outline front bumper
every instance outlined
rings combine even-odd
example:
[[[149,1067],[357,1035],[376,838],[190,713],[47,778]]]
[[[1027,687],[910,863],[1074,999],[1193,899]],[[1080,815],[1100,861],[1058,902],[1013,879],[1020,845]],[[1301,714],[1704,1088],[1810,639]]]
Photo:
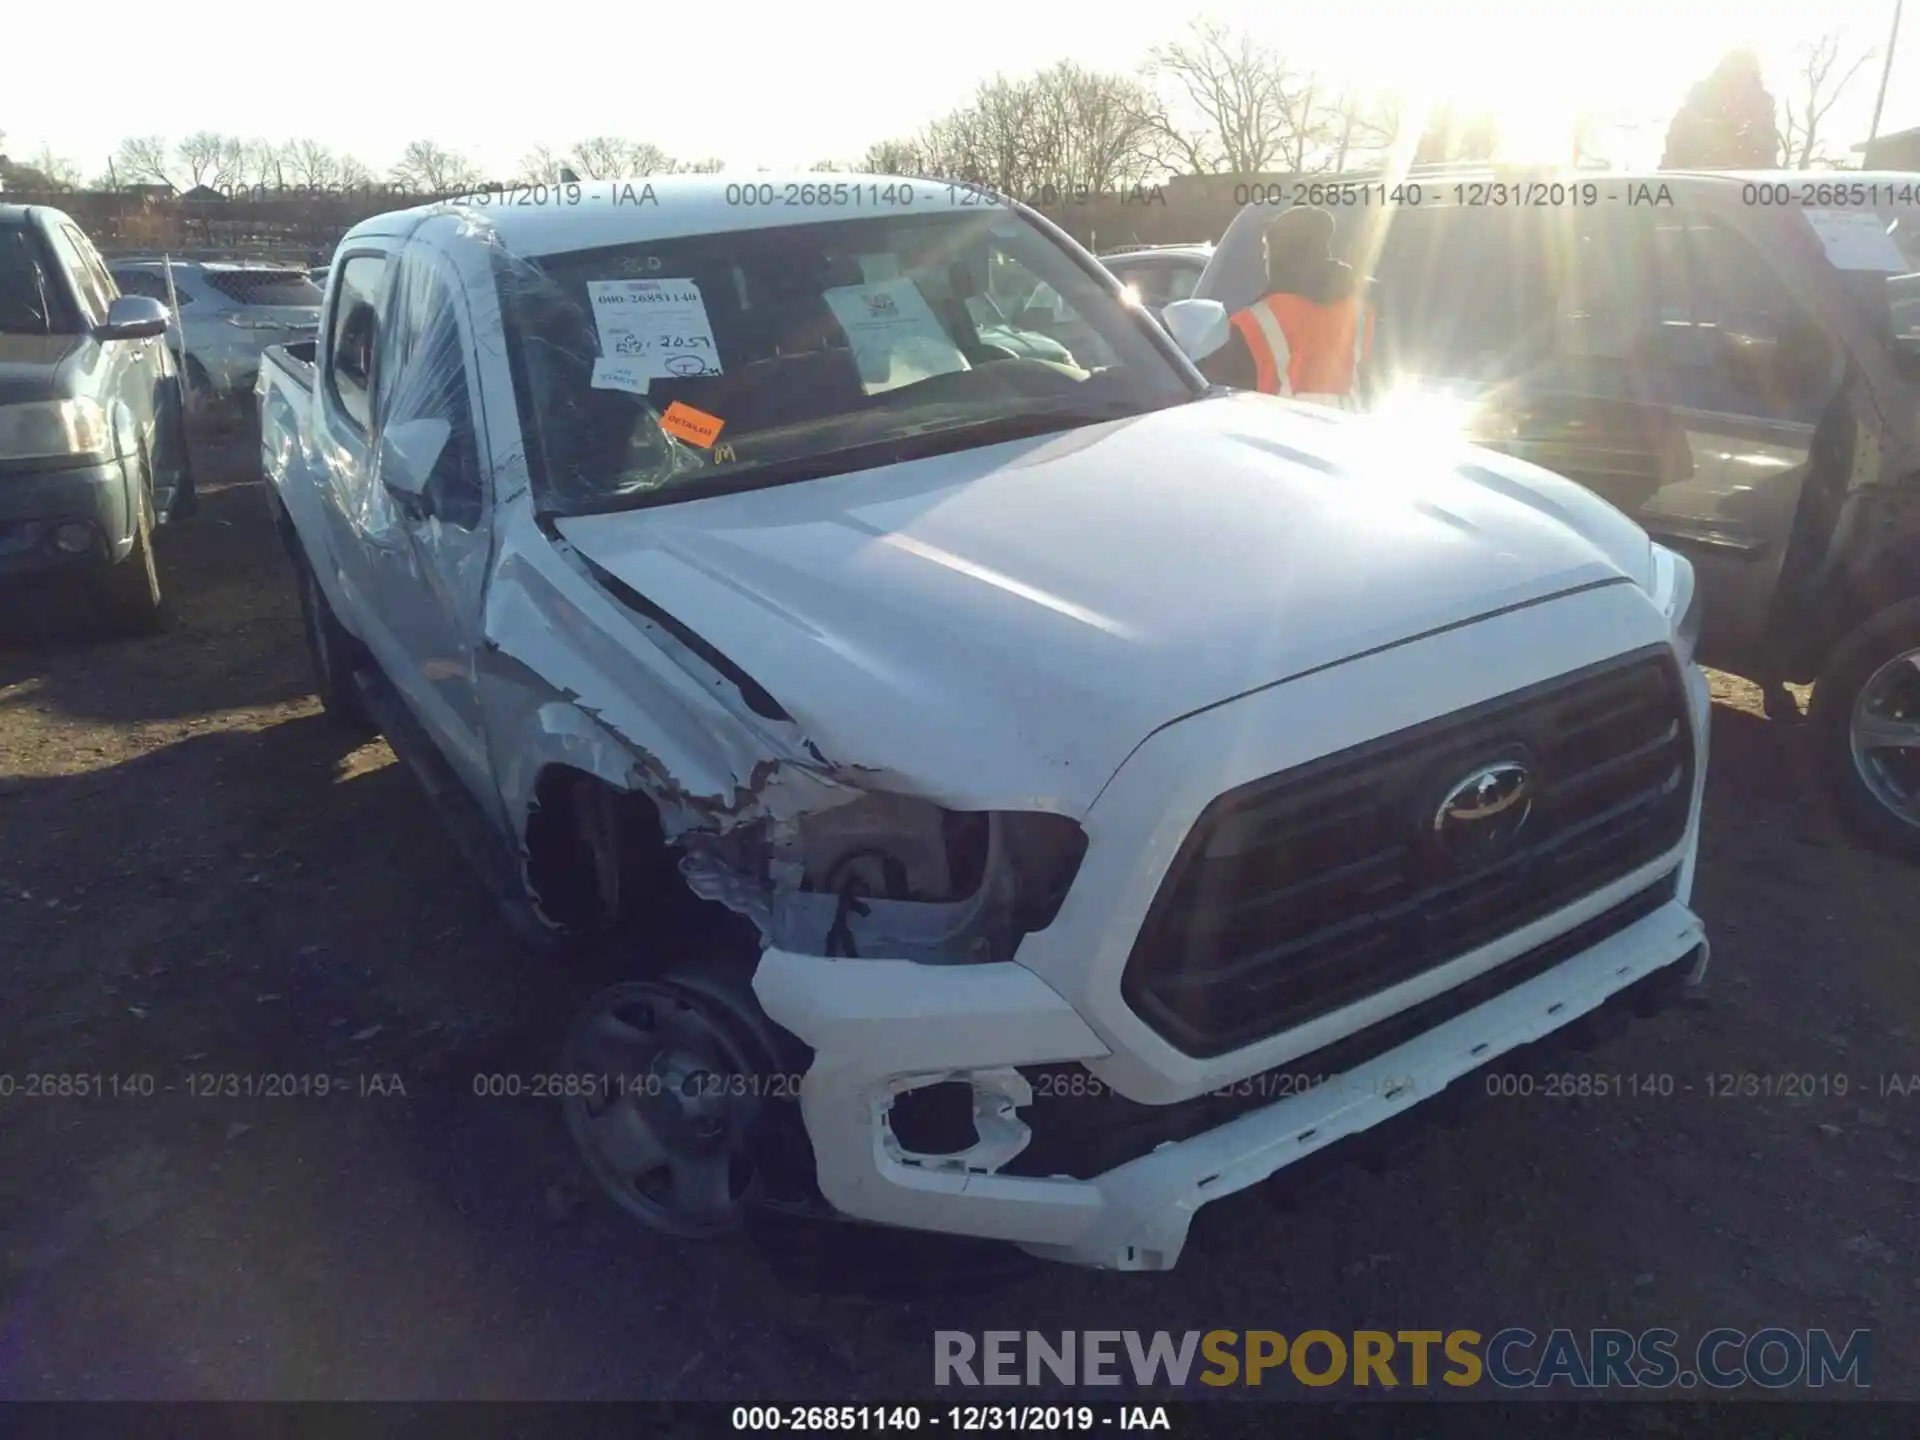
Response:
[[[60,468],[0,469],[0,581],[105,565],[123,559],[132,546],[134,517],[130,477],[120,459]],[[51,548],[53,527],[68,521],[82,521],[93,527],[97,539],[93,549],[75,556]]]
[[[1210,1061],[1180,1055],[1123,1008],[1118,975],[1142,912],[1191,818],[1220,791],[1220,777],[1203,777],[1170,806],[1166,784],[1140,790],[1138,806],[1127,797],[1127,768],[1095,807],[1096,815],[1119,795],[1136,814],[1102,830],[1138,827],[1156,838],[1091,854],[1058,919],[1028,938],[1014,964],[930,966],[889,959],[834,959],[771,948],[762,955],[753,990],[769,1016],[815,1052],[800,1089],[801,1108],[824,1201],[844,1215],[875,1224],[1008,1241],[1040,1257],[1113,1269],[1170,1269],[1178,1260],[1196,1211],[1402,1116],[1464,1077],[1605,1007],[1624,991],[1705,980],[1707,945],[1702,921],[1688,907],[1697,855],[1710,706],[1705,675],[1686,667],[1686,694],[1697,762],[1685,839],[1671,852],[1544,918],[1346,1009]],[[1033,1075],[1082,1068],[1135,1110],[1178,1111],[1250,1077],[1321,1068],[1325,1079],[1200,1131],[1090,1170],[1029,1161],[1052,1150],[1037,1129]],[[1461,709],[1493,688],[1537,678],[1528,669],[1592,658],[1572,653],[1585,645],[1626,652],[1650,636],[1617,596],[1598,595],[1566,606],[1552,623],[1562,641],[1542,655],[1540,620],[1516,613],[1424,643],[1425,703]],[[1281,710],[1284,687],[1218,714],[1225,736],[1192,722],[1167,730],[1169,749],[1163,767],[1170,784],[1188,785],[1206,755],[1251,773],[1276,773],[1295,758],[1333,750],[1357,723],[1339,688],[1324,703],[1297,681],[1306,701],[1292,714],[1319,717],[1325,738]],[[895,1131],[897,1097],[954,1080],[971,1089],[972,1147],[908,1149]],[[1352,662],[1344,694],[1370,693],[1369,660]],[[1390,732],[1399,722],[1383,702],[1368,707],[1366,722]],[[1373,692],[1407,705],[1422,704],[1405,686]],[[1571,616],[1593,621],[1582,629],[1558,629]]]
[[[1187,1140],[1170,1143],[1088,1180],[1005,1175],[912,1160],[893,1137],[885,1111],[896,1093],[915,1084],[966,1074],[976,1089],[976,1120],[1005,1120],[1032,1097],[1031,1086],[1011,1067],[1100,1058],[1105,1050],[1070,1008],[1032,974],[1015,965],[938,969],[897,962],[839,961],[772,951],[763,958],[754,986],[769,1014],[815,1044],[821,1055],[803,1083],[802,1103],[825,1199],[844,1214],[870,1222],[1011,1241],[1046,1259],[1123,1270],[1162,1270],[1175,1265],[1199,1207],[1256,1184],[1344,1139],[1390,1121],[1472,1072],[1587,1015],[1619,993],[1686,961],[1688,983],[1701,983],[1706,963],[1704,926],[1677,900],[1565,963],[1334,1078]]]

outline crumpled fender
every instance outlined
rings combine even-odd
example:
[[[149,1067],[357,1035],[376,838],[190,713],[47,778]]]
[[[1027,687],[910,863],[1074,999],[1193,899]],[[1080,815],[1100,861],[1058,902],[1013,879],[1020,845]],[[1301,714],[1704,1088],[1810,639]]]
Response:
[[[484,610],[485,649],[477,658],[479,689],[503,807],[517,830],[524,822],[540,773],[560,763],[590,773],[618,789],[645,793],[656,803],[668,839],[690,830],[723,833],[743,823],[788,818],[857,800],[863,792],[815,752],[794,724],[754,714],[736,684],[680,642],[664,627],[622,606],[595,583],[563,541],[549,540],[528,512],[516,506],[499,524],[501,547]]]

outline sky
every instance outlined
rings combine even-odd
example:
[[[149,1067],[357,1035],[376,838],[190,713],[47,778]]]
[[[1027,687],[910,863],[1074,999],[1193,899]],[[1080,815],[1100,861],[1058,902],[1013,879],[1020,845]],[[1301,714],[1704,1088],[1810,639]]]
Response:
[[[1777,99],[1789,91],[1797,44],[1840,29],[1846,56],[1884,45],[1894,0],[1458,0],[1341,0],[1327,5],[1225,0],[1191,11],[1176,3],[979,0],[936,8],[875,0],[815,0],[804,6],[711,0],[665,26],[646,23],[650,8],[584,0],[545,0],[531,11],[514,8],[416,9],[381,0],[341,0],[283,13],[212,0],[153,25],[152,6],[103,0],[88,10],[88,32],[113,38],[111,72],[79,83],[69,66],[9,64],[0,102],[5,153],[27,162],[45,145],[94,176],[123,135],[161,133],[174,140],[201,129],[275,140],[315,138],[384,172],[409,140],[425,137],[470,156],[490,178],[511,178],[529,149],[606,134],[651,141],[679,158],[724,157],[733,167],[786,169],[856,159],[871,141],[909,134],[960,104],[995,72],[1021,76],[1068,57],[1089,68],[1134,71],[1148,51],[1203,13],[1277,43],[1302,70],[1486,107],[1513,137],[1561,134],[1566,114],[1583,103],[1642,120],[1643,130],[1613,137],[1621,163],[1654,163],[1673,106],[1731,45],[1758,49]],[[1881,130],[1920,126],[1920,5],[1905,17]],[[40,4],[8,16],[5,45],[16,56],[72,54],[70,13]],[[1876,57],[1829,118],[1839,151],[1865,137],[1879,75]]]

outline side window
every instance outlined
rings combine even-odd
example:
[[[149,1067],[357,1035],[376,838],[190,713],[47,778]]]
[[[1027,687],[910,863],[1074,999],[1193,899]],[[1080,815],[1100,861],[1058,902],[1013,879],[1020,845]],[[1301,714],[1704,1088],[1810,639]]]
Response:
[[[1527,363],[1552,333],[1544,269],[1547,250],[1523,211],[1501,207],[1447,207],[1428,210],[1400,209],[1391,217],[1375,272],[1379,282],[1377,347],[1391,368],[1438,375],[1479,375],[1511,371]]]
[[[1692,408],[1813,424],[1831,395],[1835,353],[1822,331],[1750,241],[1724,225],[1684,219],[1669,212],[1662,215],[1649,238],[1653,310],[1660,356],[1683,386],[1679,402]]]
[[[378,339],[374,415],[380,429],[421,419],[444,420],[450,435],[429,479],[427,491],[433,515],[447,523],[471,530],[480,523],[483,507],[479,446],[470,397],[468,370],[459,322],[460,290],[437,255],[421,247],[403,254],[387,302],[386,323]]]
[[[154,299],[163,304],[170,304],[170,299],[166,279],[160,275],[145,271],[120,270],[113,273],[119,291],[125,295],[135,295]]]
[[[89,330],[104,322],[110,297],[92,280],[81,252],[74,244],[75,233],[69,225],[57,223],[49,226],[45,233],[60,265],[68,274],[77,300],[83,312],[83,325]]]
[[[103,321],[112,300],[118,296],[117,288],[86,236],[74,226],[68,224],[61,226],[72,246],[79,265],[78,279],[88,294],[88,305],[95,307]]]
[[[120,292],[104,261],[90,239],[75,227],[74,235],[85,267],[93,284],[101,290],[109,299],[117,298]]]
[[[364,435],[371,430],[374,357],[380,326],[379,310],[387,262],[385,257],[361,255],[348,260],[343,267],[328,340],[325,378],[327,391],[343,416]]]

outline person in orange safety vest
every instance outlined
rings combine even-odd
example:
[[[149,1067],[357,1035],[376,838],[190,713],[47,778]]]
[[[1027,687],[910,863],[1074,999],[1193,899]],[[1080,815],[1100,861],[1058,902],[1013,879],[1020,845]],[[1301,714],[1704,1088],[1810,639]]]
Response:
[[[1348,409],[1360,408],[1365,365],[1372,348],[1373,314],[1360,297],[1360,286],[1351,267],[1333,258],[1334,215],[1324,208],[1297,206],[1281,213],[1264,236],[1268,287],[1261,299],[1230,317],[1233,334],[1225,345],[1199,367],[1214,383]]]

